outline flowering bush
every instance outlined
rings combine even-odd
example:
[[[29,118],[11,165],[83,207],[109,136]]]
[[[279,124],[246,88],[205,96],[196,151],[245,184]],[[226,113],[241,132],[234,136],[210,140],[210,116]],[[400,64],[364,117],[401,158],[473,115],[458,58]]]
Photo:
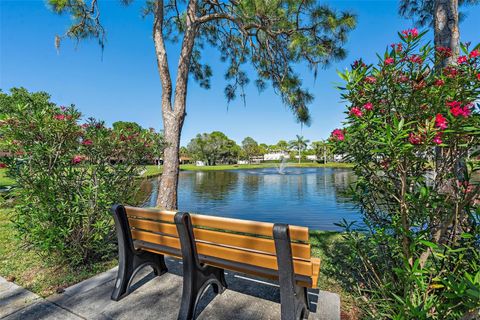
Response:
[[[350,272],[363,298],[365,313],[372,318],[405,319],[457,319],[475,311],[480,305],[479,232],[479,205],[478,160],[480,125],[477,101],[480,91],[480,63],[478,46],[472,50],[468,45],[462,45],[462,54],[455,64],[442,69],[438,62],[452,53],[447,48],[434,48],[429,44],[422,44],[423,33],[411,28],[399,34],[400,42],[390,45],[376,65],[367,65],[359,60],[340,76],[346,81],[342,96],[348,102],[347,123],[345,130],[335,129],[330,139],[355,162],[355,171],[358,177],[353,193],[363,213],[363,225],[342,223],[347,230],[347,240],[353,250]]]
[[[115,202],[129,203],[135,192],[135,178],[141,169],[138,165],[147,159],[160,154],[161,136],[148,130],[135,131],[109,129],[101,122],[90,119],[79,126],[80,114],[74,107],[58,107],[49,101],[49,95],[42,93],[29,93],[23,89],[13,89],[11,95],[1,94],[0,99],[2,107],[0,133],[2,140],[1,147],[12,155],[4,161],[10,176],[16,180],[16,211],[14,221],[22,237],[29,243],[47,253],[63,258],[72,263],[84,263],[110,252],[114,243],[112,219],[108,209]]]

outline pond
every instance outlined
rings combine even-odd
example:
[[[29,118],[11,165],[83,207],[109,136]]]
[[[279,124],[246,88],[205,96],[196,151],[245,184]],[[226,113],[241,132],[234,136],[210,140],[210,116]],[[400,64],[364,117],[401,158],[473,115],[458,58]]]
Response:
[[[348,169],[316,168],[297,168],[287,167],[282,174],[274,168],[243,170],[209,171],[185,171],[180,173],[178,197],[179,210],[197,213],[252,220],[283,223],[306,226],[311,229],[322,230],[340,230],[334,224],[344,218],[348,221],[360,220],[359,210],[344,193],[346,189],[354,179],[352,171]],[[145,206],[155,206],[157,177],[143,183],[142,188],[143,197]]]

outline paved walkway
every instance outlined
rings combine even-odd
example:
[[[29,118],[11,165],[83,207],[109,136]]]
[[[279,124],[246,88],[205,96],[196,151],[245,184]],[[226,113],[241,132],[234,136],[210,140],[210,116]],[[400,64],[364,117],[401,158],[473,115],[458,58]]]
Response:
[[[115,268],[66,289],[64,293],[54,295],[44,299],[0,277],[0,319],[9,320],[26,320],[49,319],[75,320],[82,319],[108,320],[113,319],[133,319],[137,320],[150,319],[176,320],[182,290],[181,261],[171,258],[166,258],[169,272],[159,277],[154,277],[150,268],[145,268],[136,278],[132,293],[118,302],[110,300],[117,270]],[[234,316],[236,320],[261,320],[280,319],[279,291],[277,284],[259,279],[255,279],[231,272],[226,272],[226,278],[229,288],[221,295],[215,296],[211,290],[202,298],[202,302],[197,313],[197,320],[231,320]],[[310,314],[310,319],[325,320],[340,320],[340,303],[338,295],[324,291],[312,290],[309,294],[309,298],[314,311]]]

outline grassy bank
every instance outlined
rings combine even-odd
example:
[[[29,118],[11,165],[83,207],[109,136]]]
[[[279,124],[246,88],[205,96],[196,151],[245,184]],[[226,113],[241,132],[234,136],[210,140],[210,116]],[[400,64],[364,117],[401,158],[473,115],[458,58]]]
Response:
[[[263,163],[259,164],[226,165],[206,166],[198,166],[191,164],[180,165],[180,170],[185,171],[210,171],[233,170],[252,169],[271,168],[275,168],[280,165],[277,163]],[[329,162],[325,164],[315,163],[310,162],[306,163],[287,163],[286,166],[289,167],[316,168],[326,167],[329,168],[351,168],[354,166],[349,163],[345,163]],[[145,177],[150,177],[158,175],[162,173],[162,168],[154,165],[147,165],[146,170],[142,176]]]
[[[74,268],[64,265],[51,262],[36,251],[28,248],[16,237],[16,233],[11,220],[12,211],[8,209],[0,208],[0,275],[10,281],[12,281],[44,297],[53,294],[59,288],[64,288],[79,282],[114,267],[117,263],[115,259],[107,262],[96,263],[88,267],[78,267]]]

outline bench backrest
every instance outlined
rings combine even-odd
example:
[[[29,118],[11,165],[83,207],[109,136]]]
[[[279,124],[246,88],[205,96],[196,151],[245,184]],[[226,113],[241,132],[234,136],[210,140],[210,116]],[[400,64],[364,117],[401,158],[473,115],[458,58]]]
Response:
[[[276,255],[275,244],[273,237],[273,223],[268,223],[203,215],[191,214],[191,218],[197,251],[200,256],[207,256],[247,265],[253,265],[264,269],[278,270]],[[181,248],[180,241],[174,219],[176,212],[125,206],[130,228],[132,239],[160,245],[178,250]],[[308,277],[312,276],[312,271],[316,266],[312,267],[310,251],[308,228],[296,226],[289,226],[293,263],[295,274]]]

